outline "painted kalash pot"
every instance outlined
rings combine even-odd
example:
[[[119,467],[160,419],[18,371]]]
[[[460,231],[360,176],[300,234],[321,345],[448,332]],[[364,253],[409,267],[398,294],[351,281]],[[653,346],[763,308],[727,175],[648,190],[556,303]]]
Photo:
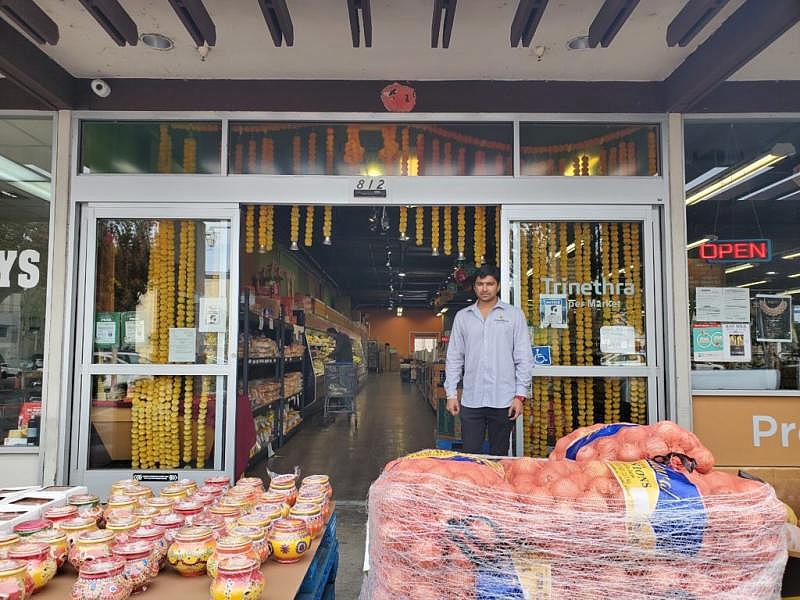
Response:
[[[31,596],[33,592],[33,582],[27,571],[26,562],[19,560],[0,559],[0,598],[7,600],[28,600]]]
[[[170,547],[167,554],[168,561],[181,576],[198,576],[206,573],[207,562],[216,547],[212,530],[206,527],[192,526],[187,526],[177,531],[175,535],[175,540]]]
[[[75,543],[79,535],[85,532],[94,531],[98,530],[97,520],[92,516],[80,516],[59,523],[58,528],[67,535],[68,544],[71,548]]]
[[[59,523],[79,516],[78,508],[76,506],[68,505],[55,507],[45,510],[42,514],[43,518],[51,522],[56,529]]]
[[[114,542],[114,533],[108,530],[97,530],[84,532],[77,536],[74,544],[69,552],[68,559],[71,565],[78,571],[87,560],[95,560],[112,556],[111,547]]]
[[[70,600],[126,600],[130,595],[133,587],[131,582],[124,576],[125,562],[117,558],[106,558],[88,561],[81,567],[77,580],[73,586],[71,593]]]
[[[308,486],[314,486],[318,485],[322,486],[325,490],[329,499],[332,499],[333,493],[332,487],[330,483],[330,479],[328,475],[309,475],[302,480],[301,489]]]
[[[112,550],[115,557],[125,561],[124,575],[132,583],[132,594],[146,591],[152,579],[158,575],[159,569],[158,561],[154,552],[154,546],[151,542],[138,541],[114,545]]]
[[[217,569],[219,562],[227,558],[240,557],[246,557],[261,562],[260,558],[253,548],[253,544],[250,538],[243,535],[231,535],[220,538],[217,542],[215,550],[209,559],[207,565],[207,574],[214,579],[217,575]]]
[[[259,563],[255,559],[241,556],[222,559],[219,564],[217,577],[211,582],[210,593],[211,600],[260,600],[264,587],[264,579],[259,567]]]
[[[298,562],[302,556],[310,548],[312,539],[307,526],[305,522],[299,519],[287,518],[282,518],[273,523],[269,538],[269,543],[272,553],[272,558],[277,562],[286,564]]]
[[[0,534],[0,559],[6,559],[9,548],[13,547],[19,543],[21,538],[18,534],[14,533],[7,533],[3,534]]]
[[[166,540],[165,535],[166,530],[162,527],[155,525],[144,525],[133,531],[129,536],[129,541],[134,542],[145,542],[153,545],[154,558],[158,563],[159,569],[163,569],[166,565],[166,556],[169,544]]]
[[[99,496],[87,494],[78,494],[67,497],[69,505],[74,506],[78,509],[78,513],[80,517],[89,517],[93,518],[98,526],[103,525],[103,510],[100,505],[100,501]]]
[[[321,508],[318,504],[308,503],[296,503],[290,510],[289,517],[305,521],[312,539],[315,539],[321,536],[325,528],[325,523],[322,515]]]
[[[48,544],[50,551],[50,555],[56,562],[57,569],[60,570],[67,561],[69,547],[66,534],[59,530],[54,529],[38,532],[31,536],[29,540]]]
[[[31,541],[33,542],[23,542],[17,545],[8,552],[10,560],[19,560],[25,562],[28,574],[33,582],[33,591],[34,593],[42,589],[55,575],[57,570],[56,561],[50,556],[50,547],[44,543]]]
[[[283,496],[284,501],[291,506],[294,505],[297,498],[298,491],[296,485],[296,476],[292,474],[284,474],[273,477],[269,485],[269,491],[274,492]]]

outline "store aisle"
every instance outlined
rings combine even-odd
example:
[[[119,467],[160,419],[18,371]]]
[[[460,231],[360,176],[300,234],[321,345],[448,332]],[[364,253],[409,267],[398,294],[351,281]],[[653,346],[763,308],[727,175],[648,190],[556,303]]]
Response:
[[[384,465],[395,458],[417,450],[434,447],[435,414],[418,394],[414,385],[401,382],[399,373],[391,372],[380,375],[370,374],[358,398],[358,428],[344,415],[337,415],[335,422],[327,426],[320,425],[321,415],[314,416],[314,423],[307,423],[268,464],[273,472],[288,472],[296,465],[302,465],[304,474],[322,473],[330,475],[337,501],[360,502],[366,501],[369,485],[380,473]],[[267,461],[254,466],[249,472],[253,475],[264,477]]]

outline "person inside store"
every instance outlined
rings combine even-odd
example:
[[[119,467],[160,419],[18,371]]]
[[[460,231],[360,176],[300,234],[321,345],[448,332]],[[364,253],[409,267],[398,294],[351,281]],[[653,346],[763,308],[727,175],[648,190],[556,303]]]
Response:
[[[335,346],[331,356],[335,362],[348,363],[353,363],[353,355],[352,342],[350,338],[347,334],[340,332],[331,326],[326,332],[332,337],[335,343]]]
[[[521,310],[499,299],[500,275],[496,267],[485,265],[478,270],[474,284],[477,301],[456,314],[452,328],[446,358],[446,378],[444,386],[447,397],[447,409],[453,416],[460,415],[462,427],[463,451],[469,453],[480,453],[487,431],[490,455],[503,456],[508,454],[511,433],[515,420],[522,414],[524,401],[530,384],[533,362],[531,342],[526,319]],[[463,387],[460,401],[457,390],[463,374]]]

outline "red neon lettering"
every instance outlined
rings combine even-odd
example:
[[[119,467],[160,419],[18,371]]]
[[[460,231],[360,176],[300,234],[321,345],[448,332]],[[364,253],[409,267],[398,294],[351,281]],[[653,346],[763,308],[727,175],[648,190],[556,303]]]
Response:
[[[716,245],[712,244],[704,244],[699,247],[699,254],[701,258],[705,259],[714,260],[717,256],[717,251]]]
[[[721,259],[725,258],[726,256],[730,256],[734,254],[734,244],[728,243],[718,243],[717,246],[717,257]]]
[[[753,258],[757,257],[766,260],[767,258],[767,249],[766,244],[762,242],[758,244],[754,242],[750,244],[750,254],[749,258]]]
[[[751,257],[750,250],[750,246],[752,245],[744,242],[738,242],[734,244],[734,254],[735,258],[740,259],[745,259]]]

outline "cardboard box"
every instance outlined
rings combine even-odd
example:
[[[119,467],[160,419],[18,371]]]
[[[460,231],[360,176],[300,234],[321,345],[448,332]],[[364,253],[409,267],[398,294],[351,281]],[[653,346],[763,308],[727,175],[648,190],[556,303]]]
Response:
[[[777,495],[782,501],[788,505],[800,516],[800,467],[777,467],[773,468],[755,467],[719,467],[717,470],[728,472],[736,474],[741,470],[761,479],[774,487]]]

